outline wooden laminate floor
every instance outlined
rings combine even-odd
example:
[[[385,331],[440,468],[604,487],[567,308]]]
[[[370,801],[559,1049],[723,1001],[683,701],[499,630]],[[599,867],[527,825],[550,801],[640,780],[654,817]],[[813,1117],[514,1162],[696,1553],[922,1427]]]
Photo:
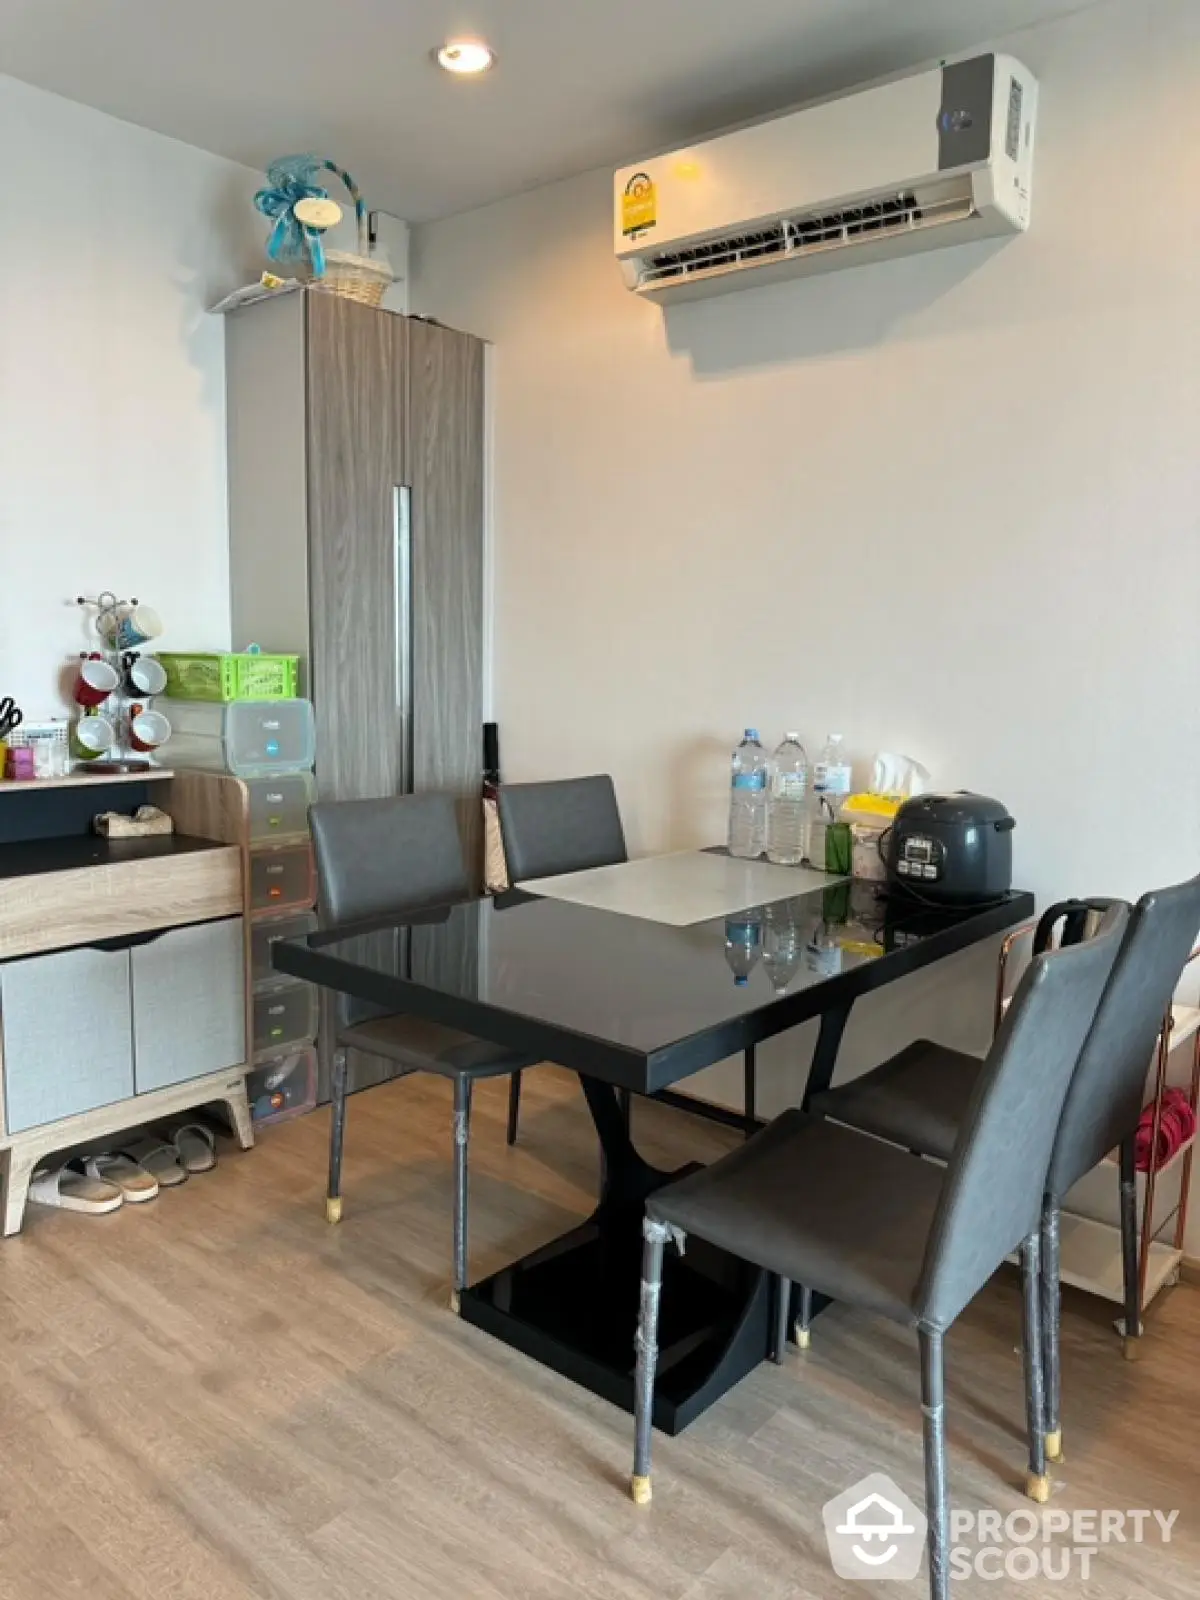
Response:
[[[884,1470],[922,1502],[915,1345],[908,1333],[836,1307],[817,1323],[812,1352],[760,1369],[677,1440],[656,1439],[654,1505],[640,1510],[626,1497],[631,1419],[450,1316],[446,1308],[450,1202],[449,1085],[412,1078],[358,1097],[350,1104],[344,1224],[331,1230],[322,1217],[326,1113],[266,1131],[254,1153],[225,1152],[217,1172],[107,1219],[86,1219],[30,1207],[24,1234],[0,1246],[0,1596],[143,1600],[344,1600],[826,1600],[925,1594],[924,1586],[837,1580],[825,1557],[820,1505],[870,1471]],[[1123,1363],[1102,1307],[1069,1294],[1064,1323],[1067,1463],[1057,1470],[1055,1507],[1179,1509],[1172,1544],[1115,1545],[1096,1553],[1090,1581],[966,1581],[955,1594],[1179,1598],[1200,1593],[1200,1291],[1182,1285],[1153,1313],[1140,1364]],[[473,1274],[479,1275],[555,1233],[589,1209],[597,1172],[590,1130],[574,1080],[546,1068],[526,1075],[521,1141],[515,1152],[503,1145],[504,1082],[479,1089],[473,1140]],[[1023,1455],[1015,1282],[1006,1277],[991,1286],[948,1340],[951,1490],[956,1505],[1020,1510]],[[635,1134],[652,1159],[712,1155],[733,1136],[659,1106],[637,1106]]]

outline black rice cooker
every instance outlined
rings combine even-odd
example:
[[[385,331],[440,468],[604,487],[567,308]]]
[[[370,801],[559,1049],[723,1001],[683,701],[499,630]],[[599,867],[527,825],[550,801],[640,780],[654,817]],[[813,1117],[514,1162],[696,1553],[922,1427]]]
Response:
[[[998,900],[1010,891],[1012,879],[1012,833],[1016,821],[998,800],[968,792],[949,794],[926,794],[903,802],[883,843],[889,888],[938,905],[970,905]]]

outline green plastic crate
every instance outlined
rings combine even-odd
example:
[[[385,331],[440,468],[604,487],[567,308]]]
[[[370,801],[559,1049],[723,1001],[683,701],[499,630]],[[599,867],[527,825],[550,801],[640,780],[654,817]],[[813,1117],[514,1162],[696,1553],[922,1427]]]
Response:
[[[160,652],[158,657],[167,675],[166,693],[174,699],[209,702],[223,702],[292,699],[298,696],[298,656],[224,652],[202,653],[178,653]]]

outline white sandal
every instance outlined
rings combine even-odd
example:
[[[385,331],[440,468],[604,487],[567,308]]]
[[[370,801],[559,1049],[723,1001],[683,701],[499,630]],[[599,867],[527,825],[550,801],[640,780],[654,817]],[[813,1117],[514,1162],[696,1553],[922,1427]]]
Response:
[[[188,1173],[180,1163],[177,1150],[173,1144],[143,1133],[121,1145],[120,1153],[137,1163],[156,1179],[160,1187],[172,1187],[181,1185],[187,1181]]]
[[[214,1135],[208,1127],[199,1122],[188,1122],[164,1131],[164,1137],[175,1149],[179,1163],[188,1174],[204,1173],[213,1169],[217,1164]]]
[[[86,1174],[81,1161],[66,1162],[35,1172],[30,1184],[28,1198],[35,1203],[81,1213],[97,1215],[113,1212],[123,1205],[124,1196],[121,1189],[114,1183]]]
[[[132,1203],[143,1203],[155,1199],[159,1192],[159,1183],[145,1168],[126,1154],[115,1152],[103,1152],[86,1158],[85,1169],[89,1177],[116,1185],[125,1199]]]

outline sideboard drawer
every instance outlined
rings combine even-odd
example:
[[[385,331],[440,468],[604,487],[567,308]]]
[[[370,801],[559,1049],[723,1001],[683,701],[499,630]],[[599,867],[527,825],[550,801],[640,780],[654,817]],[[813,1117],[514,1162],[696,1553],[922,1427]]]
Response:
[[[84,944],[171,925],[241,914],[242,906],[242,856],[237,846],[217,846],[186,853],[154,856],[66,870],[0,879],[0,959]]]

